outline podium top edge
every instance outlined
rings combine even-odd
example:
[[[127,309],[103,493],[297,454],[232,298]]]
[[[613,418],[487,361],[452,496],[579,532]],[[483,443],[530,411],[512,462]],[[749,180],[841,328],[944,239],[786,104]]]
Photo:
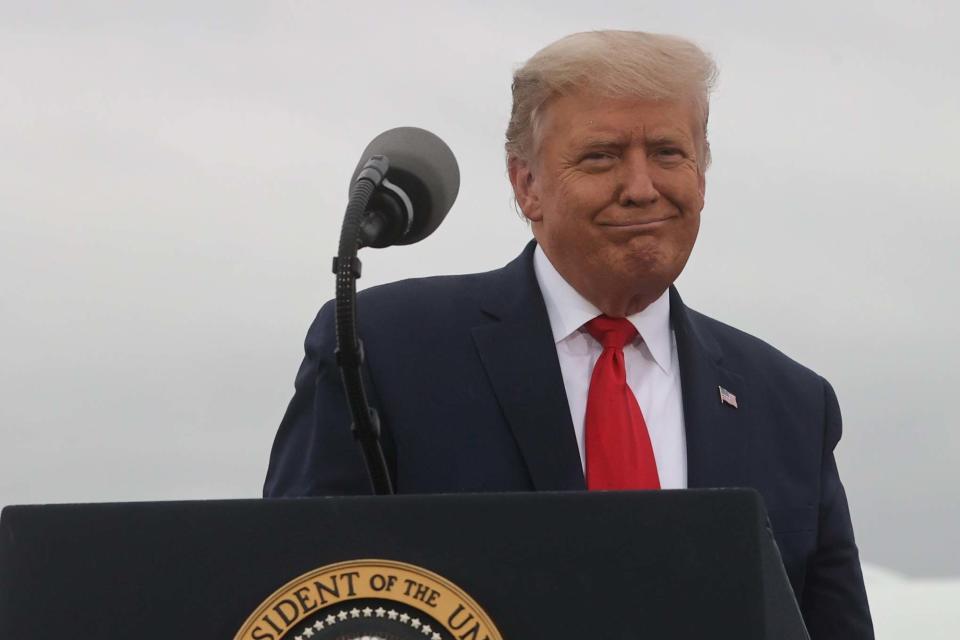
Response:
[[[305,502],[327,503],[338,501],[346,503],[435,500],[485,503],[491,501],[526,501],[533,499],[544,502],[563,501],[609,501],[616,502],[635,499],[656,500],[700,499],[705,496],[724,496],[720,499],[759,501],[762,505],[762,498],[755,489],[749,488],[718,488],[671,489],[647,491],[553,491],[531,492],[402,494],[386,496],[368,495],[340,495],[264,498],[214,498],[208,499],[116,501],[92,502],[33,503],[6,505],[0,511],[0,521],[14,513],[41,509],[48,510],[139,508],[165,507],[172,508],[204,508],[264,503],[281,504],[301,504]]]

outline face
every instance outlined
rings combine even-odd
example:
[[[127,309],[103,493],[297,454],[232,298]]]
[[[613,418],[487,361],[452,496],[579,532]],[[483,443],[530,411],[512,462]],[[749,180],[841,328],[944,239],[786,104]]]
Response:
[[[701,164],[702,139],[692,102],[670,102],[594,97],[584,93],[560,97],[549,102],[540,125],[539,144],[532,161],[510,160],[510,175],[520,208],[531,223],[535,238],[558,271],[582,295],[608,314],[625,315],[639,311],[659,296],[680,275],[697,237],[705,185]]]

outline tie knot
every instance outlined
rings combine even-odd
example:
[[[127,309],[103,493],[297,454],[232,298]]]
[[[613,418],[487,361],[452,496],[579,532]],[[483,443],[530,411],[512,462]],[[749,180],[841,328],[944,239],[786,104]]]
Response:
[[[638,333],[635,327],[625,318],[612,318],[604,314],[591,320],[585,324],[586,330],[605,348],[621,349],[635,338]]]

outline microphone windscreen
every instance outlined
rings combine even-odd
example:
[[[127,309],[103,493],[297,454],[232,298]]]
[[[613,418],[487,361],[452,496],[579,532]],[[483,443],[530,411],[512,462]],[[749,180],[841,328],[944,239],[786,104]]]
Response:
[[[410,244],[420,241],[436,230],[452,206],[458,194],[460,177],[457,161],[449,147],[435,134],[417,127],[399,127],[385,131],[372,140],[362,154],[350,182],[352,186],[365,163],[374,155],[385,155],[388,159],[390,166],[385,178],[406,192],[413,206],[413,220],[410,230],[395,244]]]

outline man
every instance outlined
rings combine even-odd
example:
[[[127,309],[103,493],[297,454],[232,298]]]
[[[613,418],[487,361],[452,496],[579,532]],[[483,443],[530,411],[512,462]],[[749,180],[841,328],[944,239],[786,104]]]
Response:
[[[372,402],[385,424],[384,446],[398,492],[614,489],[751,486],[763,494],[791,582],[813,639],[874,637],[846,500],[832,454],[842,431],[837,400],[828,382],[761,341],[686,308],[672,284],[685,265],[697,237],[710,152],[706,136],[709,91],[716,67],[698,47],[680,38],[632,32],[596,32],[571,35],[541,50],[515,74],[506,148],[509,174],[519,206],[536,240],[510,265],[488,273],[407,281],[368,290],[361,297],[361,323]],[[333,357],[333,308],[323,307],[306,337],[306,356],[272,453],[265,496],[365,493],[369,487],[358,450],[350,435],[348,414]]]

